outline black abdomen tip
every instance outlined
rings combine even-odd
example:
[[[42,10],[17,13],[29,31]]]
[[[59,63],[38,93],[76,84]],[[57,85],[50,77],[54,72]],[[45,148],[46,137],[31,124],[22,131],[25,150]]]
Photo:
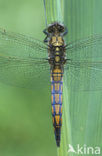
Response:
[[[57,147],[60,147],[60,140],[56,140]]]
[[[62,128],[55,128],[55,136],[57,147],[60,147],[60,139],[61,131],[60,133],[61,129]]]

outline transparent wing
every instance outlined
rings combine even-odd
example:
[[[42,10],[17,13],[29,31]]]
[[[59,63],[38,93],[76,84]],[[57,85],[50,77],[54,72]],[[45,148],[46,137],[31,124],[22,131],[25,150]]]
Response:
[[[67,53],[70,54],[71,52],[71,54],[76,52],[76,50],[79,51],[82,49],[86,49],[90,47],[97,47],[97,44],[101,44],[102,42],[102,35],[98,34],[94,34],[96,35],[91,35],[88,37],[87,38],[74,41],[68,44],[66,48],[67,49]]]
[[[68,86],[74,91],[82,90],[86,91],[90,91],[90,90],[94,91],[98,90],[102,90],[102,61],[82,61],[78,60],[76,61],[69,61],[66,66],[65,69],[66,70],[67,70],[66,74],[67,76]]]
[[[26,37],[26,36],[14,33],[7,32],[4,30],[0,30],[0,80],[5,83],[8,84],[21,87],[29,88],[33,88],[40,87],[40,85],[45,87],[46,86],[49,84],[50,78],[50,72],[49,65],[47,59],[47,50],[46,45],[43,44],[43,43],[32,38]]]
[[[47,49],[46,45],[42,42],[31,37],[30,37],[23,35],[11,32],[8,32],[3,29],[0,28],[0,52],[9,56],[10,55],[11,57],[11,55],[13,56],[26,58],[30,57],[45,58],[47,57],[47,53],[46,49]]]
[[[102,35],[93,35],[85,39],[81,40],[79,40],[68,45],[66,53],[67,53],[67,57],[68,59],[67,64],[65,68],[65,69],[69,69],[67,70],[68,75],[67,76],[68,80],[68,84],[72,89],[73,90],[101,90],[102,88]]]

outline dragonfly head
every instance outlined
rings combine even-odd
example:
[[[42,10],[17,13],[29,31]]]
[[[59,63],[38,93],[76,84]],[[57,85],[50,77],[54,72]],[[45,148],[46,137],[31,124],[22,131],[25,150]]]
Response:
[[[63,36],[67,34],[68,30],[67,29],[63,24],[56,22],[53,23],[49,25],[48,26],[46,29],[45,28],[43,32],[47,35],[45,39],[44,40],[45,43],[51,40],[52,37],[54,37],[58,38],[59,36],[59,39],[56,40],[60,40],[60,36],[62,39],[63,37]]]
[[[62,33],[66,30],[65,29],[64,25],[57,22],[53,22],[55,23],[50,24],[47,29],[48,29],[48,33],[52,34],[55,33],[53,34],[57,33],[61,34]]]

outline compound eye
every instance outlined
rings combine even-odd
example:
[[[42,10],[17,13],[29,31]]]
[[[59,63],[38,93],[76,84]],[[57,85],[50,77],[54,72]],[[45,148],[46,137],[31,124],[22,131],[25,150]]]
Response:
[[[53,27],[49,27],[48,30],[49,33],[53,33],[54,31]]]
[[[58,31],[62,33],[63,31],[64,33],[64,28],[62,26],[58,26]]]

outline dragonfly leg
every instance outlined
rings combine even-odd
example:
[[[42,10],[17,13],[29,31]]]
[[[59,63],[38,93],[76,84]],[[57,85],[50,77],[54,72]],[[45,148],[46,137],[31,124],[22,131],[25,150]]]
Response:
[[[48,41],[48,36],[46,36],[44,40],[44,43],[47,43]]]
[[[47,35],[44,40],[44,43],[48,42],[49,33],[48,33],[46,28],[45,30],[44,28],[43,33]]]
[[[44,33],[47,35],[49,34],[47,31],[47,29],[44,29],[43,32]]]
[[[64,36],[68,33],[68,29],[66,27],[64,33],[62,33],[62,36]]]

